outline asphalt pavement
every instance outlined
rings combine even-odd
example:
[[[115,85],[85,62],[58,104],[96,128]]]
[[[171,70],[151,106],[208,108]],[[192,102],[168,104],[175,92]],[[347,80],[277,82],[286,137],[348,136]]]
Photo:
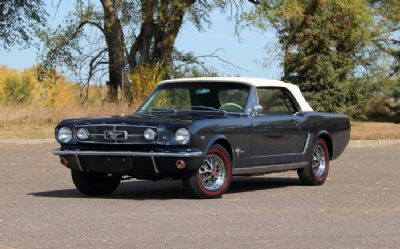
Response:
[[[194,200],[178,181],[161,181],[157,182],[132,180],[121,184],[115,194],[105,198],[89,198],[82,195],[75,189],[70,177],[70,173],[51,152],[57,144],[0,144],[0,249],[23,248],[190,248],[282,248],[286,249],[363,248],[377,249],[381,248],[400,249],[400,145],[357,148],[348,148],[342,157],[332,162],[327,182],[323,186],[313,187],[300,185],[295,172],[290,172],[254,177],[234,178],[229,192],[219,199],[207,200]]]

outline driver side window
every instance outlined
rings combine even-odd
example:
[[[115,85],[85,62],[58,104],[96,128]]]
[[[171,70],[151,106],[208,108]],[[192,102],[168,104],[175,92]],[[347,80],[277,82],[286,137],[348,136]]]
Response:
[[[261,114],[268,115],[291,115],[299,111],[292,98],[286,89],[277,87],[271,87],[269,88],[257,88],[257,93],[259,104],[264,108]]]
[[[230,112],[242,112],[247,100],[248,94],[248,90],[246,89],[228,89],[224,90],[220,90],[218,94],[219,102],[220,100],[221,107],[223,107],[223,110]]]

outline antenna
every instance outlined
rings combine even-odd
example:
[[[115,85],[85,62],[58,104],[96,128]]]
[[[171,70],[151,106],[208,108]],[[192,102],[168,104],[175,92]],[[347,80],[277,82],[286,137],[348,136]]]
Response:
[[[124,116],[124,109],[123,111],[124,105],[124,68],[122,68],[122,72],[121,85],[121,116]]]

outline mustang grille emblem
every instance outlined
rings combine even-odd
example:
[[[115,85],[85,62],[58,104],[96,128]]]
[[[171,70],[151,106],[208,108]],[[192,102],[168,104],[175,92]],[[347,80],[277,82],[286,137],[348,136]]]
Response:
[[[106,130],[108,131],[104,131],[104,137],[105,139],[118,140],[124,140],[128,138],[128,136],[127,131],[114,131]]]

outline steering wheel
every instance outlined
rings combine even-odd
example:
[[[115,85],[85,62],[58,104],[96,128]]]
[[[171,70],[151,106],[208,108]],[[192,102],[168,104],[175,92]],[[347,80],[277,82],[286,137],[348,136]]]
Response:
[[[231,106],[238,108],[240,111],[243,111],[243,108],[239,105],[235,103],[226,103],[224,104],[218,109],[223,110],[226,108],[224,107]]]

